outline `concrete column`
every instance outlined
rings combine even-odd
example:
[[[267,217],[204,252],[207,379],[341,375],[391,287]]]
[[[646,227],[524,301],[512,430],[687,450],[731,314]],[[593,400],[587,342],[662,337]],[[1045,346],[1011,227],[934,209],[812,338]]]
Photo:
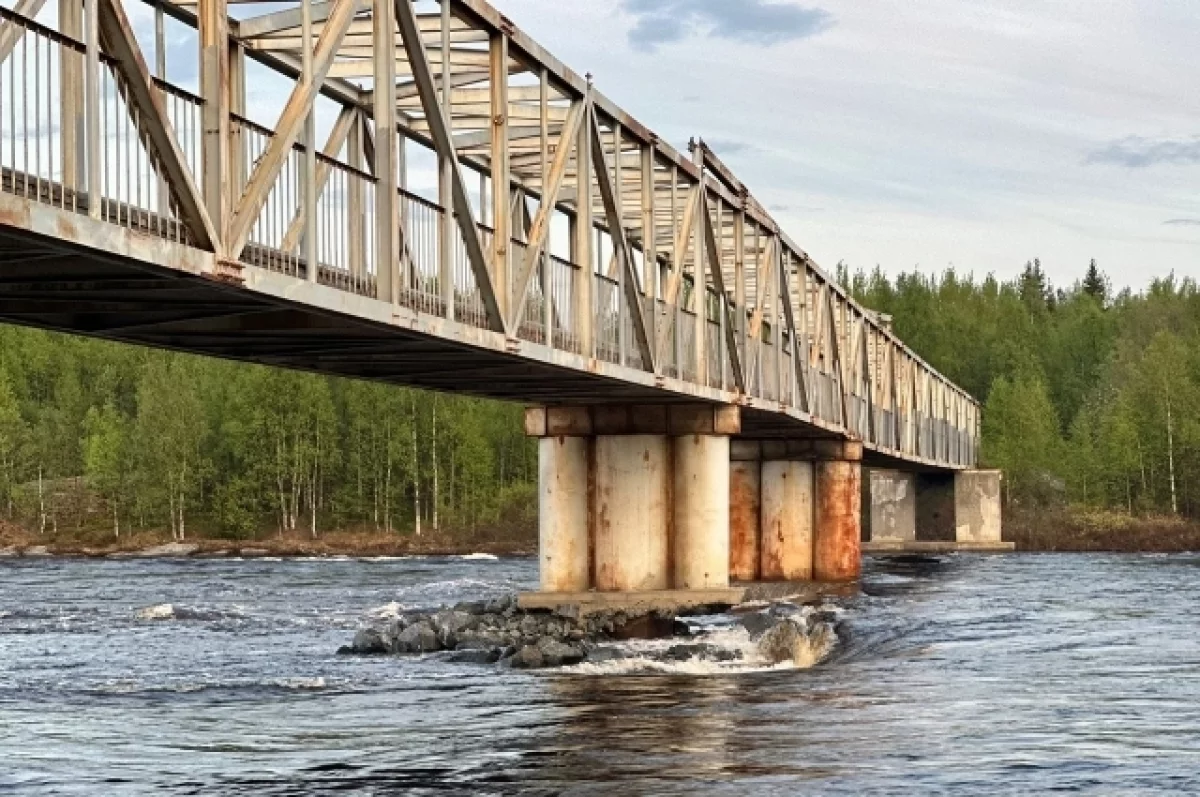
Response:
[[[540,589],[544,592],[576,592],[590,589],[590,575],[588,520],[588,438],[560,436],[539,438],[539,555]]]
[[[728,588],[730,575],[730,442],[727,436],[694,434],[674,437],[674,500],[673,589]]]
[[[857,579],[861,574],[861,459],[823,459],[816,463],[816,520],[813,571],[817,581],[847,581]]]
[[[670,588],[670,560],[669,528],[672,486],[669,438],[664,435],[603,435],[595,437],[594,476],[595,588],[599,591],[631,591],[662,590]]]
[[[868,541],[909,542],[916,540],[917,491],[917,475],[894,470],[870,469],[864,482],[863,499],[863,539]]]
[[[813,464],[805,461],[779,460],[763,462],[761,474],[761,547],[760,578],[766,581],[812,580],[814,557]]]
[[[736,581],[756,581],[759,577],[759,560],[760,498],[761,466],[759,460],[749,461],[737,461],[729,463],[730,471],[729,564],[730,578]]]
[[[955,538],[957,542],[978,543],[1000,543],[1002,538],[1001,515],[1001,472],[996,470],[984,471],[963,471],[955,474],[954,486],[955,522]]]

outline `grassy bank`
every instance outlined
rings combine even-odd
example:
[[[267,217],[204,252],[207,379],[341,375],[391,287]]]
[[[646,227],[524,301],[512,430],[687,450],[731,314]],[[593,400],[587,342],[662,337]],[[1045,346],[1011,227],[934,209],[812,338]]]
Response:
[[[1158,552],[1167,553],[1200,551],[1200,521],[1160,515],[1132,516],[1122,513],[1077,508],[1033,509],[1014,507],[1005,510],[1004,539],[1014,542],[1018,551],[1041,552]]]

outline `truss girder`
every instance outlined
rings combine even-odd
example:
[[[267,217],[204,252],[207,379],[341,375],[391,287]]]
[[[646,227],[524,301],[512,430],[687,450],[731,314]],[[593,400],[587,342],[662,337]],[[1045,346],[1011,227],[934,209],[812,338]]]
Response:
[[[147,0],[19,0],[13,11],[0,11],[0,60],[23,35],[43,35],[23,20],[47,2],[98,4],[100,54],[119,75],[145,151],[190,244],[215,253],[221,278],[238,282],[243,268],[262,268],[502,336],[506,352],[519,357],[530,347],[625,368],[634,382],[650,373],[658,386],[789,414],[904,458],[963,466],[974,463],[979,406],[898,340],[885,319],[860,306],[787,235],[732,171],[701,139],[679,153],[481,0],[283,0],[264,13],[229,13],[228,0],[152,0],[156,9],[204,32],[204,57],[228,59],[206,72],[197,98],[149,70],[130,29],[123,5]],[[274,72],[292,85],[281,113],[267,117],[245,103],[249,60]],[[165,102],[187,99],[203,110],[201,136],[183,136]],[[127,226],[137,210],[109,202],[104,212]],[[314,141],[315,118],[334,120],[323,142]],[[68,42],[78,52],[92,53],[86,41]],[[67,97],[63,112],[81,113]]]

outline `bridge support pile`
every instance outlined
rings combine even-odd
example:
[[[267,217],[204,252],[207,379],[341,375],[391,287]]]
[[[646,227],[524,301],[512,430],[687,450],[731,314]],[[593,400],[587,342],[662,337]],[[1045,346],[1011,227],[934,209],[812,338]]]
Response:
[[[580,596],[584,593],[649,593],[669,591],[696,593],[700,602],[721,602],[733,596],[729,589],[730,437],[741,429],[738,407],[653,405],[531,408],[526,413],[526,433],[539,439],[539,564],[541,593],[558,596]]]
[[[862,447],[858,442],[833,440],[801,440],[793,441],[735,441],[731,450],[730,485],[731,575],[738,581],[851,581],[860,576],[860,490]]]

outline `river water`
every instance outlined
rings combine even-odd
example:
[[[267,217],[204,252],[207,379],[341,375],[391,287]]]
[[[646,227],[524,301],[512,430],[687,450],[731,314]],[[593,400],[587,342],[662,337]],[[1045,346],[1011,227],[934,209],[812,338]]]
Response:
[[[552,673],[517,672],[426,658],[357,658],[334,654],[363,623],[404,607],[440,605],[532,586],[535,561],[444,558],[373,560],[98,560],[22,559],[0,562],[0,791],[22,794],[298,794],[575,795],[1012,794],[1066,791],[1132,795],[1200,792],[1200,556],[1017,555],[869,562],[862,597],[844,601],[839,644],[826,660],[811,669],[621,662]],[[717,633],[723,644],[740,645],[736,630]]]

